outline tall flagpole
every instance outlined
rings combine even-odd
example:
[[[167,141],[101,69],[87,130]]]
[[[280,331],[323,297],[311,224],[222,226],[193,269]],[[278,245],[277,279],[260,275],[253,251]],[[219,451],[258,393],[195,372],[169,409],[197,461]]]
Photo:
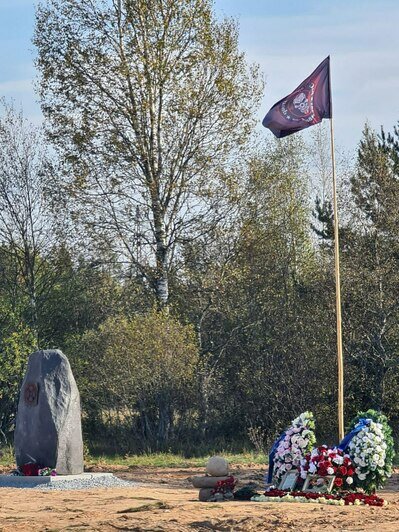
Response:
[[[343,361],[342,334],[341,303],[340,263],[339,252],[339,232],[338,211],[337,196],[336,173],[334,135],[332,112],[331,111],[330,126],[331,148],[332,165],[333,187],[334,226],[334,244],[335,266],[336,296],[336,321],[337,343],[338,375],[338,425],[339,441],[343,440],[344,434],[344,384]],[[330,97],[332,100],[331,83],[331,76],[329,71]]]
[[[339,232],[336,175],[332,104],[331,76],[330,71],[330,56],[328,56],[305,81],[289,95],[275,104],[266,115],[262,122],[263,126],[271,130],[277,138],[292,134],[313,124],[299,121],[299,127],[294,127],[292,121],[295,114],[294,108],[296,108],[294,96],[302,90],[305,94],[311,83],[314,91],[318,93],[321,115],[316,115],[316,124],[324,118],[330,118],[331,153],[332,161],[333,187],[334,227],[335,280],[336,284],[336,323],[337,345],[338,377],[338,421],[339,439],[342,440],[344,436],[344,389],[342,335],[340,269],[339,250]],[[328,66],[329,109],[326,105],[326,97],[325,70]],[[309,97],[302,93],[301,98],[305,97],[309,102]],[[296,116],[297,123],[300,117]]]

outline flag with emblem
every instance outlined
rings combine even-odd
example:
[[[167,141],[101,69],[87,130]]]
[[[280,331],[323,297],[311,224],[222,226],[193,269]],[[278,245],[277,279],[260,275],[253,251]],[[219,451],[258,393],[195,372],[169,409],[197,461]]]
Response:
[[[332,109],[330,89],[330,59],[328,56],[314,71],[311,75],[302,82],[294,91],[274,105],[268,112],[263,120],[263,126],[271,130],[277,138],[281,138],[289,135],[321,122],[323,118],[331,118],[332,114]]]

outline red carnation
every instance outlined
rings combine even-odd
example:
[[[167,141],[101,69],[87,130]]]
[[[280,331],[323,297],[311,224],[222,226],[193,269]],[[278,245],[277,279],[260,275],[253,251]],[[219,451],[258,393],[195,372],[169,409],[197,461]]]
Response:
[[[24,476],[38,476],[39,470],[40,469],[38,464],[33,463],[29,463],[21,466],[21,468],[20,468]]]
[[[343,476],[347,475],[347,468],[343,465],[338,468],[339,473]]]
[[[329,460],[324,460],[324,461],[319,463],[319,468],[321,468],[325,470],[326,470],[330,467],[333,467],[331,462],[327,461]]]
[[[347,476],[353,476],[355,472],[355,471],[352,467],[348,467],[347,470]]]
[[[341,487],[343,483],[343,479],[341,478],[336,478],[334,482],[334,485],[338,487]]]

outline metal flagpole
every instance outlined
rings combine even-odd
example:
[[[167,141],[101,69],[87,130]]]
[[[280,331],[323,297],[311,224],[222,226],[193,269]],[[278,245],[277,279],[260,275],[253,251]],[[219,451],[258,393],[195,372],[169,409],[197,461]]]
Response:
[[[342,333],[341,304],[340,264],[339,255],[339,233],[338,212],[337,197],[336,174],[334,139],[333,119],[331,113],[330,124],[331,150],[333,183],[333,196],[334,218],[334,244],[335,266],[336,296],[336,316],[337,338],[338,377],[338,424],[339,440],[341,441],[344,436],[344,385],[343,362]],[[331,81],[330,83],[330,96],[331,94]]]

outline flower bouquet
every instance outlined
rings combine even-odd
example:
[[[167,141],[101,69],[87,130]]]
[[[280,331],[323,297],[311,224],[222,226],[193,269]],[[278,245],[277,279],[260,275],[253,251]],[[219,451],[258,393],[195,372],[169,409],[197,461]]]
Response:
[[[333,488],[334,491],[341,489],[349,489],[352,485],[354,481],[355,468],[349,455],[336,448],[331,449],[324,445],[315,448],[302,459],[301,464],[301,478],[305,479],[308,474],[313,474],[322,477],[331,476],[335,476]]]
[[[316,440],[314,430],[315,426],[312,412],[305,412],[293,420],[291,425],[282,436],[279,441],[277,447],[273,460],[274,462],[273,481],[278,484],[283,475],[293,469],[299,469],[301,462],[306,454],[310,452]]]
[[[300,491],[288,492],[276,489],[265,491],[264,495],[256,495],[251,498],[252,501],[259,502],[294,502],[327,504],[331,505],[348,506],[356,506],[360,505],[377,506],[381,507],[387,505],[387,502],[383,499],[374,495],[367,495],[363,493],[324,494],[320,493],[313,493]]]
[[[23,465],[19,468],[21,472],[22,476],[38,476],[39,472],[39,465],[35,463],[28,463]]]
[[[212,491],[213,494],[220,493],[225,494],[228,492],[233,492],[235,487],[237,483],[237,481],[233,476],[229,476],[229,477],[223,480],[221,480],[217,482],[215,487]]]
[[[55,476],[57,475],[56,470],[49,467],[45,467],[38,470],[38,475],[41,476]]]
[[[374,411],[370,410],[360,414],[351,422],[351,428],[354,430],[361,428],[351,439],[345,450],[350,455],[355,467],[355,486],[364,489],[367,493],[371,493],[382,486],[392,474],[392,465],[394,454],[394,444],[391,429],[388,424],[385,416]]]
[[[56,476],[57,474],[55,469],[48,467],[40,467],[40,465],[36,463],[27,463],[17,468],[13,473],[14,476]]]

